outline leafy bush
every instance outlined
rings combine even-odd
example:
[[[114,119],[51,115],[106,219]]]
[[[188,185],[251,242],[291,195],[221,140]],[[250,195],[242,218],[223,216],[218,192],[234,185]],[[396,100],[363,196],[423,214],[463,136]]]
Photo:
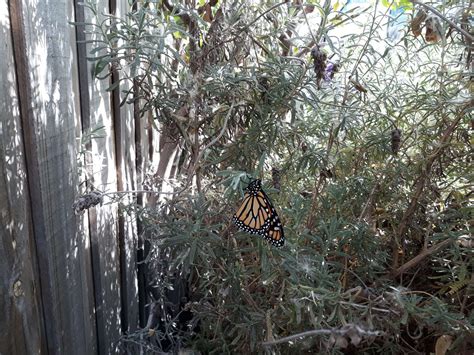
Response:
[[[109,17],[94,29],[103,39],[96,52],[106,51],[96,62],[98,75],[109,63],[123,71],[122,79],[135,81],[127,100],[142,99],[144,113],[151,111],[162,136],[176,139],[182,147],[177,162],[176,195],[140,212],[144,234],[152,247],[147,260],[157,328],[124,337],[124,345],[138,342],[151,351],[176,351],[187,348],[206,353],[294,352],[361,353],[403,353],[432,351],[446,343],[454,353],[469,350],[468,335],[472,330],[472,266],[470,155],[471,96],[469,38],[458,29],[470,30],[462,5],[438,6],[443,17],[428,17],[438,25],[429,36],[414,37],[406,23],[396,42],[390,42],[383,33],[391,7],[338,9],[329,2],[200,2],[196,6],[144,1],[124,18]],[[257,237],[237,231],[230,221],[248,181],[247,175],[262,178],[284,224],[287,243],[282,249],[273,248]],[[366,21],[357,34],[335,35],[347,23],[356,26],[361,15]],[[447,25],[448,16],[457,27]],[[180,305],[169,303],[178,297]],[[405,10],[410,16],[416,9]]]

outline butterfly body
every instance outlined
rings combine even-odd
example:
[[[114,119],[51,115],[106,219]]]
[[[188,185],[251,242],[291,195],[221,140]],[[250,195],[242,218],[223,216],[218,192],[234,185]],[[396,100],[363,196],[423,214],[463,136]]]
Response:
[[[252,234],[256,234],[271,242],[274,246],[279,247],[284,246],[284,236],[283,227],[277,214],[273,206],[268,197],[262,189],[261,184],[261,180],[258,179],[251,182],[246,189],[244,199],[240,207],[232,219],[239,229]]]

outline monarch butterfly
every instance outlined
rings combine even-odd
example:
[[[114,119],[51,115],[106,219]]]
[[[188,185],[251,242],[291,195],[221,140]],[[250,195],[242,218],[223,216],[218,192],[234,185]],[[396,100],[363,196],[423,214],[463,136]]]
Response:
[[[268,197],[262,189],[261,184],[261,180],[256,179],[247,186],[243,202],[233,218],[233,222],[242,230],[252,234],[258,234],[277,247],[283,246],[285,241],[283,227],[275,210]]]

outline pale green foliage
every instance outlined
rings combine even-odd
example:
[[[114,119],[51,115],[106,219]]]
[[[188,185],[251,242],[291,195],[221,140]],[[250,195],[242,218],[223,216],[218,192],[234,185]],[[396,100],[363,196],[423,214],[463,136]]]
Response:
[[[175,136],[184,146],[179,165],[183,172],[198,174],[200,193],[192,194],[187,190],[155,209],[142,211],[153,250],[148,259],[162,311],[162,325],[153,338],[142,343],[157,351],[166,347],[156,339],[169,341],[166,349],[191,348],[207,353],[266,351],[261,342],[313,329],[340,328],[349,323],[386,333],[379,337],[363,337],[359,340],[317,336],[270,348],[284,354],[297,351],[340,353],[351,348],[370,353],[399,353],[430,350],[439,335],[450,334],[455,338],[454,348],[462,350],[466,333],[472,330],[472,303],[468,281],[472,272],[472,247],[459,243],[459,236],[470,236],[470,155],[468,106],[470,93],[466,45],[458,32],[436,44],[427,44],[409,33],[408,23],[398,43],[386,42],[384,29],[388,9],[379,4],[379,11],[367,10],[369,25],[335,41],[337,27],[355,21],[362,10],[352,10],[347,17],[331,8],[330,3],[311,2],[321,17],[307,30],[308,19],[299,6],[268,1],[263,2],[223,1],[209,9],[215,17],[219,8],[225,8],[216,36],[202,14],[184,4],[171,10],[160,3],[145,3],[112,26],[101,26],[110,55],[102,58],[97,65],[115,63],[123,69],[123,78],[138,79],[145,110],[151,110],[160,127],[177,127]],[[230,222],[247,181],[247,174],[262,178],[284,224],[287,243],[283,249],[274,249],[257,237],[236,231]],[[309,50],[324,37],[331,41],[324,50],[340,59],[340,71],[319,90]],[[183,306],[193,312],[192,329],[179,328],[177,310],[167,310],[167,292],[180,279],[188,288]],[[451,238],[453,242],[406,271],[401,278],[389,276],[395,269],[431,246]],[[295,42],[284,57],[279,37],[289,29]],[[281,192],[271,188],[271,167],[281,170]],[[398,154],[392,153],[391,133],[396,128],[401,129],[401,142]],[[186,14],[196,26],[194,33],[179,14]],[[308,35],[295,39],[302,25]],[[185,106],[187,114],[174,114]],[[178,175],[178,180],[185,182],[189,177]]]

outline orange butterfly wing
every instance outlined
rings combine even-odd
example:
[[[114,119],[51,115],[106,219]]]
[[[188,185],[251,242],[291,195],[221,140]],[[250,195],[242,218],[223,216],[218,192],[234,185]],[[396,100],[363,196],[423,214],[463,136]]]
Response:
[[[260,180],[255,180],[249,184],[243,201],[239,209],[233,217],[234,222],[238,228],[249,233],[259,235],[271,242],[275,246],[280,247],[284,245],[285,238],[284,237],[283,227],[277,214],[267,195],[261,189],[261,184]]]

